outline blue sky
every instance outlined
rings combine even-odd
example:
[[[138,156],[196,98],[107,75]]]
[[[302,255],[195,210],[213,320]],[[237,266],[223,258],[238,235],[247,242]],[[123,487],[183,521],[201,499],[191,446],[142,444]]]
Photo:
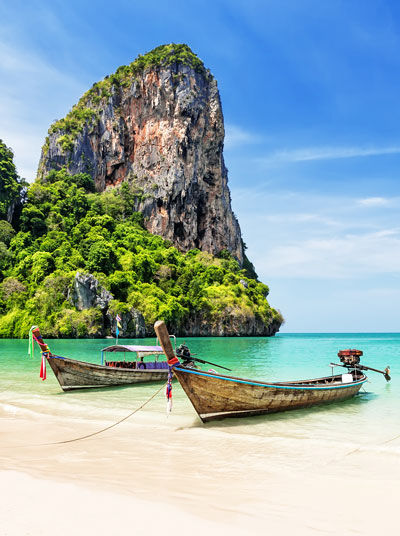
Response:
[[[248,253],[261,279],[271,287],[270,303],[281,310],[287,321],[282,331],[400,331],[400,193],[399,189],[400,149],[400,3],[374,0],[354,1],[188,1],[151,2],[117,1],[21,2],[0,2],[0,136],[14,151],[19,173],[30,180],[34,178],[42,144],[50,122],[63,116],[94,82],[162,43],[186,42],[218,79],[226,125],[225,161],[228,168],[233,207],[241,226]]]

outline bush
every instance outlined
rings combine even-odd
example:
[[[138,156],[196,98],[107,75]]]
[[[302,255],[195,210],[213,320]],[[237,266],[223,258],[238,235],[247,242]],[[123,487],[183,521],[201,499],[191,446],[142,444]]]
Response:
[[[47,252],[38,251],[32,256],[31,273],[32,278],[35,283],[37,283],[41,281],[55,269],[55,264],[53,256]]]
[[[9,246],[12,238],[14,237],[16,233],[12,226],[8,222],[4,220],[0,220],[0,242],[2,242],[7,246]]]
[[[44,213],[41,210],[34,206],[26,206],[22,213],[21,218],[21,230],[24,232],[31,232],[33,237],[37,237],[41,236],[46,233],[47,228],[46,226]]]
[[[87,262],[85,268],[90,272],[102,272],[107,275],[109,274],[117,268],[117,259],[112,244],[103,240],[99,240],[93,244],[90,248]]]
[[[13,160],[14,156],[12,150],[5,145],[1,139],[0,142],[0,219],[6,220],[9,215],[9,209],[14,205],[20,203],[22,191],[24,184],[18,175]]]

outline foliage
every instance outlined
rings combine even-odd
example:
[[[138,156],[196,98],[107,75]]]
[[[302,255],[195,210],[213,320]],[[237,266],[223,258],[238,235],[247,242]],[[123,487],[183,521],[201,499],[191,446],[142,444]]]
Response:
[[[17,173],[13,159],[13,151],[5,145],[1,139],[0,141],[0,219],[6,220],[8,215],[8,210],[11,205],[20,199],[22,189],[24,185]]]
[[[212,322],[235,315],[245,319],[255,315],[267,324],[279,318],[279,313],[271,309],[266,299],[269,287],[249,277],[230,254],[224,250],[218,258],[196,249],[183,254],[160,237],[149,233],[143,228],[143,216],[134,212],[137,191],[134,186],[126,183],[109,191],[98,194],[93,193],[93,181],[89,175],[82,174],[71,176],[64,170],[52,171],[41,181],[30,185],[27,194],[27,200],[21,215],[21,228],[17,233],[5,222],[0,225],[0,258],[0,337],[24,337],[32,324],[39,324],[46,336],[63,337],[92,337],[104,335],[104,319],[101,309],[76,310],[67,298],[77,270],[92,273],[115,298],[110,305],[110,313],[129,311],[132,307],[142,312],[149,330],[156,319],[162,318],[176,331],[193,317]]]
[[[186,44],[173,44],[163,45],[157,47],[145,55],[139,55],[137,59],[129,66],[132,71],[136,73],[147,68],[155,66],[166,66],[177,63],[181,63],[189,66],[202,74],[205,70],[203,62],[196,56]],[[117,69],[117,74],[126,72],[127,68],[124,66]]]
[[[117,258],[113,249],[113,244],[103,239],[101,239],[94,242],[90,247],[87,259],[86,267],[88,271],[93,272],[102,272],[108,275],[112,272],[117,260]]]
[[[4,220],[0,220],[0,242],[2,242],[8,246],[9,246],[11,239],[15,236],[15,232],[11,224]]]

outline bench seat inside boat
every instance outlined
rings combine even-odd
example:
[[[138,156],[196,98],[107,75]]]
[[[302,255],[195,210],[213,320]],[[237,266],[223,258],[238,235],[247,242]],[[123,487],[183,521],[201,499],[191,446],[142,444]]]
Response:
[[[133,361],[134,362],[122,361],[106,361],[105,365],[111,367],[121,368],[138,369],[155,370],[168,369],[168,363],[165,361],[144,362],[140,361],[139,362]]]

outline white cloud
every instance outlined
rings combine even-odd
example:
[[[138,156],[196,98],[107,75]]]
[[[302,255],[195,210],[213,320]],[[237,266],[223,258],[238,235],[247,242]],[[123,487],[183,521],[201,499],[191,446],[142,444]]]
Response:
[[[261,138],[255,134],[245,130],[241,127],[230,124],[226,124],[225,127],[225,141],[224,146],[227,150],[241,146],[246,144],[250,144],[259,142]]]
[[[256,160],[265,165],[283,163],[300,162],[333,159],[339,159],[376,156],[395,154],[400,154],[400,145],[395,145],[384,147],[314,147],[275,151]]]
[[[47,131],[40,132],[40,130],[25,126],[19,130],[9,129],[4,133],[3,141],[13,150],[14,156],[14,161],[19,175],[30,182],[35,178],[41,152],[41,148]]]
[[[400,274],[400,230],[386,230],[375,233],[339,236],[332,238],[304,240],[275,246],[268,250],[262,258],[258,258],[256,262],[257,269],[271,276],[295,278],[310,278],[329,279],[356,278],[373,275],[384,274]]]
[[[339,219],[335,219],[331,217],[327,217],[317,213],[300,213],[292,212],[290,213],[266,214],[265,217],[265,222],[272,224],[313,224],[336,227],[340,227],[343,225]]]
[[[32,51],[20,50],[13,45],[0,41],[0,71],[2,75],[9,78],[3,78],[0,88],[4,93],[7,89],[10,96],[15,94],[14,89],[17,89],[17,94],[23,91],[26,93],[36,88],[49,82],[66,85],[70,88],[75,89],[78,85],[75,79],[60,69],[53,66]],[[13,85],[17,82],[26,82],[22,86],[14,88]]]
[[[14,159],[19,174],[29,180],[34,180],[41,149],[48,127],[55,118],[63,117],[82,93],[84,88],[74,77],[47,62],[32,51],[23,50],[13,45],[0,40],[0,138],[14,150]]]
[[[360,199],[330,195],[308,195],[304,193],[288,192],[276,192],[272,194],[257,190],[241,189],[234,191],[232,196],[235,210],[238,215],[245,241],[248,246],[248,256],[255,265],[257,273],[266,281],[273,277],[283,278],[338,279],[354,280],[361,277],[375,276],[379,279],[384,274],[400,274],[400,238],[398,198],[382,198],[388,203],[376,202],[374,212],[364,210],[368,204],[360,204]]]
[[[360,199],[358,200],[358,204],[366,207],[378,207],[386,205],[390,202],[387,198],[379,197],[370,197],[368,198]]]

